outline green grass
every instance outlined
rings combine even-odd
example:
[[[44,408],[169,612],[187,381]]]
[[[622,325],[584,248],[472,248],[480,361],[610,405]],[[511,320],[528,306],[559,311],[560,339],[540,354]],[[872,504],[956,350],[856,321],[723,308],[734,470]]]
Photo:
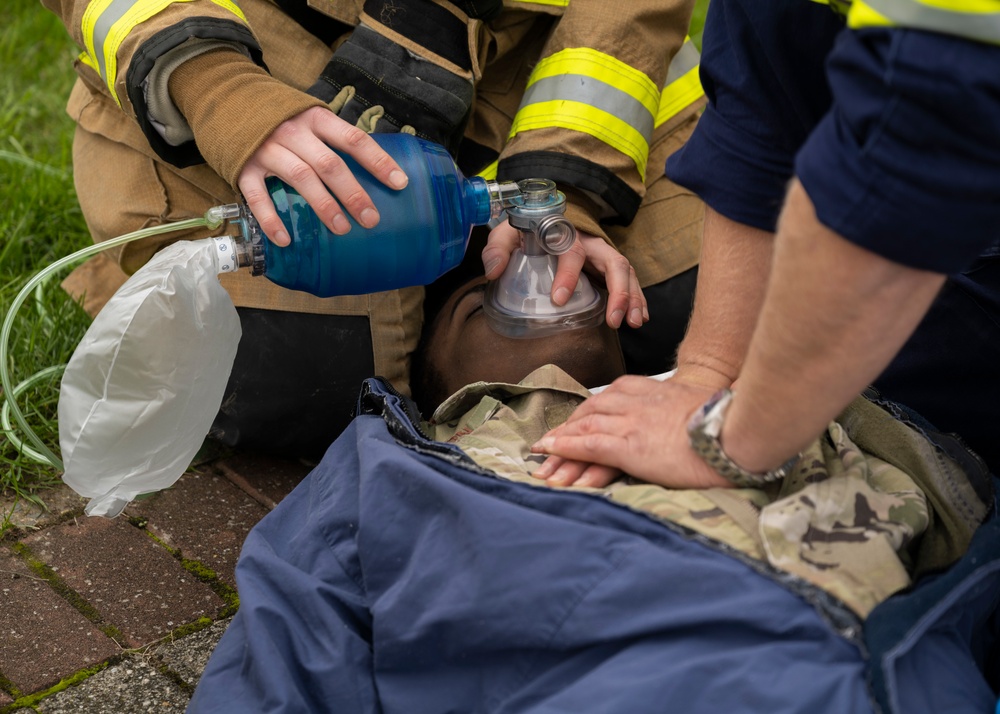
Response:
[[[91,243],[77,202],[71,172],[71,146],[73,124],[63,109],[74,78],[72,62],[78,52],[58,19],[34,0],[7,0],[0,25],[0,314],[4,315],[25,283],[43,267]],[[8,364],[14,385],[48,366],[66,363],[90,321],[59,287],[58,282],[65,275],[56,275],[41,291],[40,298],[30,297],[18,313],[9,345]],[[21,454],[5,433],[0,438],[0,493],[35,499],[39,491],[57,482],[60,473]],[[25,391],[16,399],[32,427],[53,452],[58,453],[58,430],[55,417],[59,382],[55,377]]]

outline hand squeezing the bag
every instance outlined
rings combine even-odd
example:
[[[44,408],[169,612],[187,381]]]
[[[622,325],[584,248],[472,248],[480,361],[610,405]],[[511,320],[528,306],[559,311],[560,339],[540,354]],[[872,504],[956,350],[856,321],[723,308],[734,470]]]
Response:
[[[366,134],[404,132],[441,144],[455,155],[470,113],[473,91],[465,15],[449,4],[440,5],[420,0],[394,0],[390,9],[384,0],[368,0],[361,22],[340,46],[308,93],[326,103],[332,113],[316,106],[282,123],[251,158],[239,178],[239,186],[265,233],[280,246],[289,241],[262,182],[265,176],[276,175],[297,189],[336,235],[351,229],[340,208],[341,204],[365,228],[373,227],[380,220],[377,209],[330,147],[350,154],[387,185],[401,189],[407,181],[395,164]]]

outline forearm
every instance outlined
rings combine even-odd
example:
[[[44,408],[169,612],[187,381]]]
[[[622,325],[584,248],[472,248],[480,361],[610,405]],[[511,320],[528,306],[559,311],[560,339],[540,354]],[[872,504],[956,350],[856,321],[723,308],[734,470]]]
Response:
[[[192,58],[181,65],[170,75],[169,86],[170,96],[190,125],[199,149],[207,162],[234,187],[243,166],[264,140],[284,121],[314,106],[323,106],[323,102],[277,80],[237,51],[217,50]]]
[[[762,302],[769,273],[774,234],[731,221],[706,206],[706,211],[695,302],[686,336],[679,348],[677,361],[678,375],[688,381],[713,388],[729,387],[740,373]]]
[[[549,33],[540,55],[529,60],[534,70],[513,120],[510,136],[499,157],[498,177],[509,181],[541,175],[552,179],[568,194],[568,216],[581,230],[604,237],[603,223],[628,225],[634,217],[645,194],[646,179],[662,174],[662,162],[650,163],[651,148],[701,106],[702,91],[696,80],[698,52],[685,38],[693,4],[690,0],[639,0],[626,4],[568,3]],[[684,77],[685,82],[676,82],[670,69]]]
[[[720,439],[728,455],[745,469],[759,473],[775,467],[815,439],[835,416],[883,370],[918,324],[945,280],[943,275],[913,269],[890,261],[850,243],[818,222],[808,197],[797,181],[791,188],[778,228],[772,276],[739,380],[737,395],[728,413]]]

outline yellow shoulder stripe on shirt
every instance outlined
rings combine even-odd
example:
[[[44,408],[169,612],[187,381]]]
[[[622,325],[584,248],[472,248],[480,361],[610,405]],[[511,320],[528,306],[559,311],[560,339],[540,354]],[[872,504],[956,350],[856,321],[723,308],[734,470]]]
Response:
[[[1000,44],[1000,0],[852,0],[812,0],[830,6],[842,14],[846,14],[848,26],[853,29],[862,29],[870,27],[901,27],[943,33],[992,44]]]
[[[992,0],[854,0],[848,15],[848,26],[854,29],[875,26],[897,26],[944,33],[992,44],[1000,44],[1000,1]]]

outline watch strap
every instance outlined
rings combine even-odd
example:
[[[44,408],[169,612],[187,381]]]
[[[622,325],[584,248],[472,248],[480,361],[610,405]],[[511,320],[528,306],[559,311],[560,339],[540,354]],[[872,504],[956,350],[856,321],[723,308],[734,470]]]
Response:
[[[728,389],[722,389],[714,395],[692,415],[688,425],[689,438],[692,448],[713,470],[735,486],[747,488],[757,488],[784,479],[791,471],[802,455],[797,454],[778,467],[763,473],[755,473],[742,468],[725,453],[720,441],[721,431],[725,413],[733,399],[734,393]]]

